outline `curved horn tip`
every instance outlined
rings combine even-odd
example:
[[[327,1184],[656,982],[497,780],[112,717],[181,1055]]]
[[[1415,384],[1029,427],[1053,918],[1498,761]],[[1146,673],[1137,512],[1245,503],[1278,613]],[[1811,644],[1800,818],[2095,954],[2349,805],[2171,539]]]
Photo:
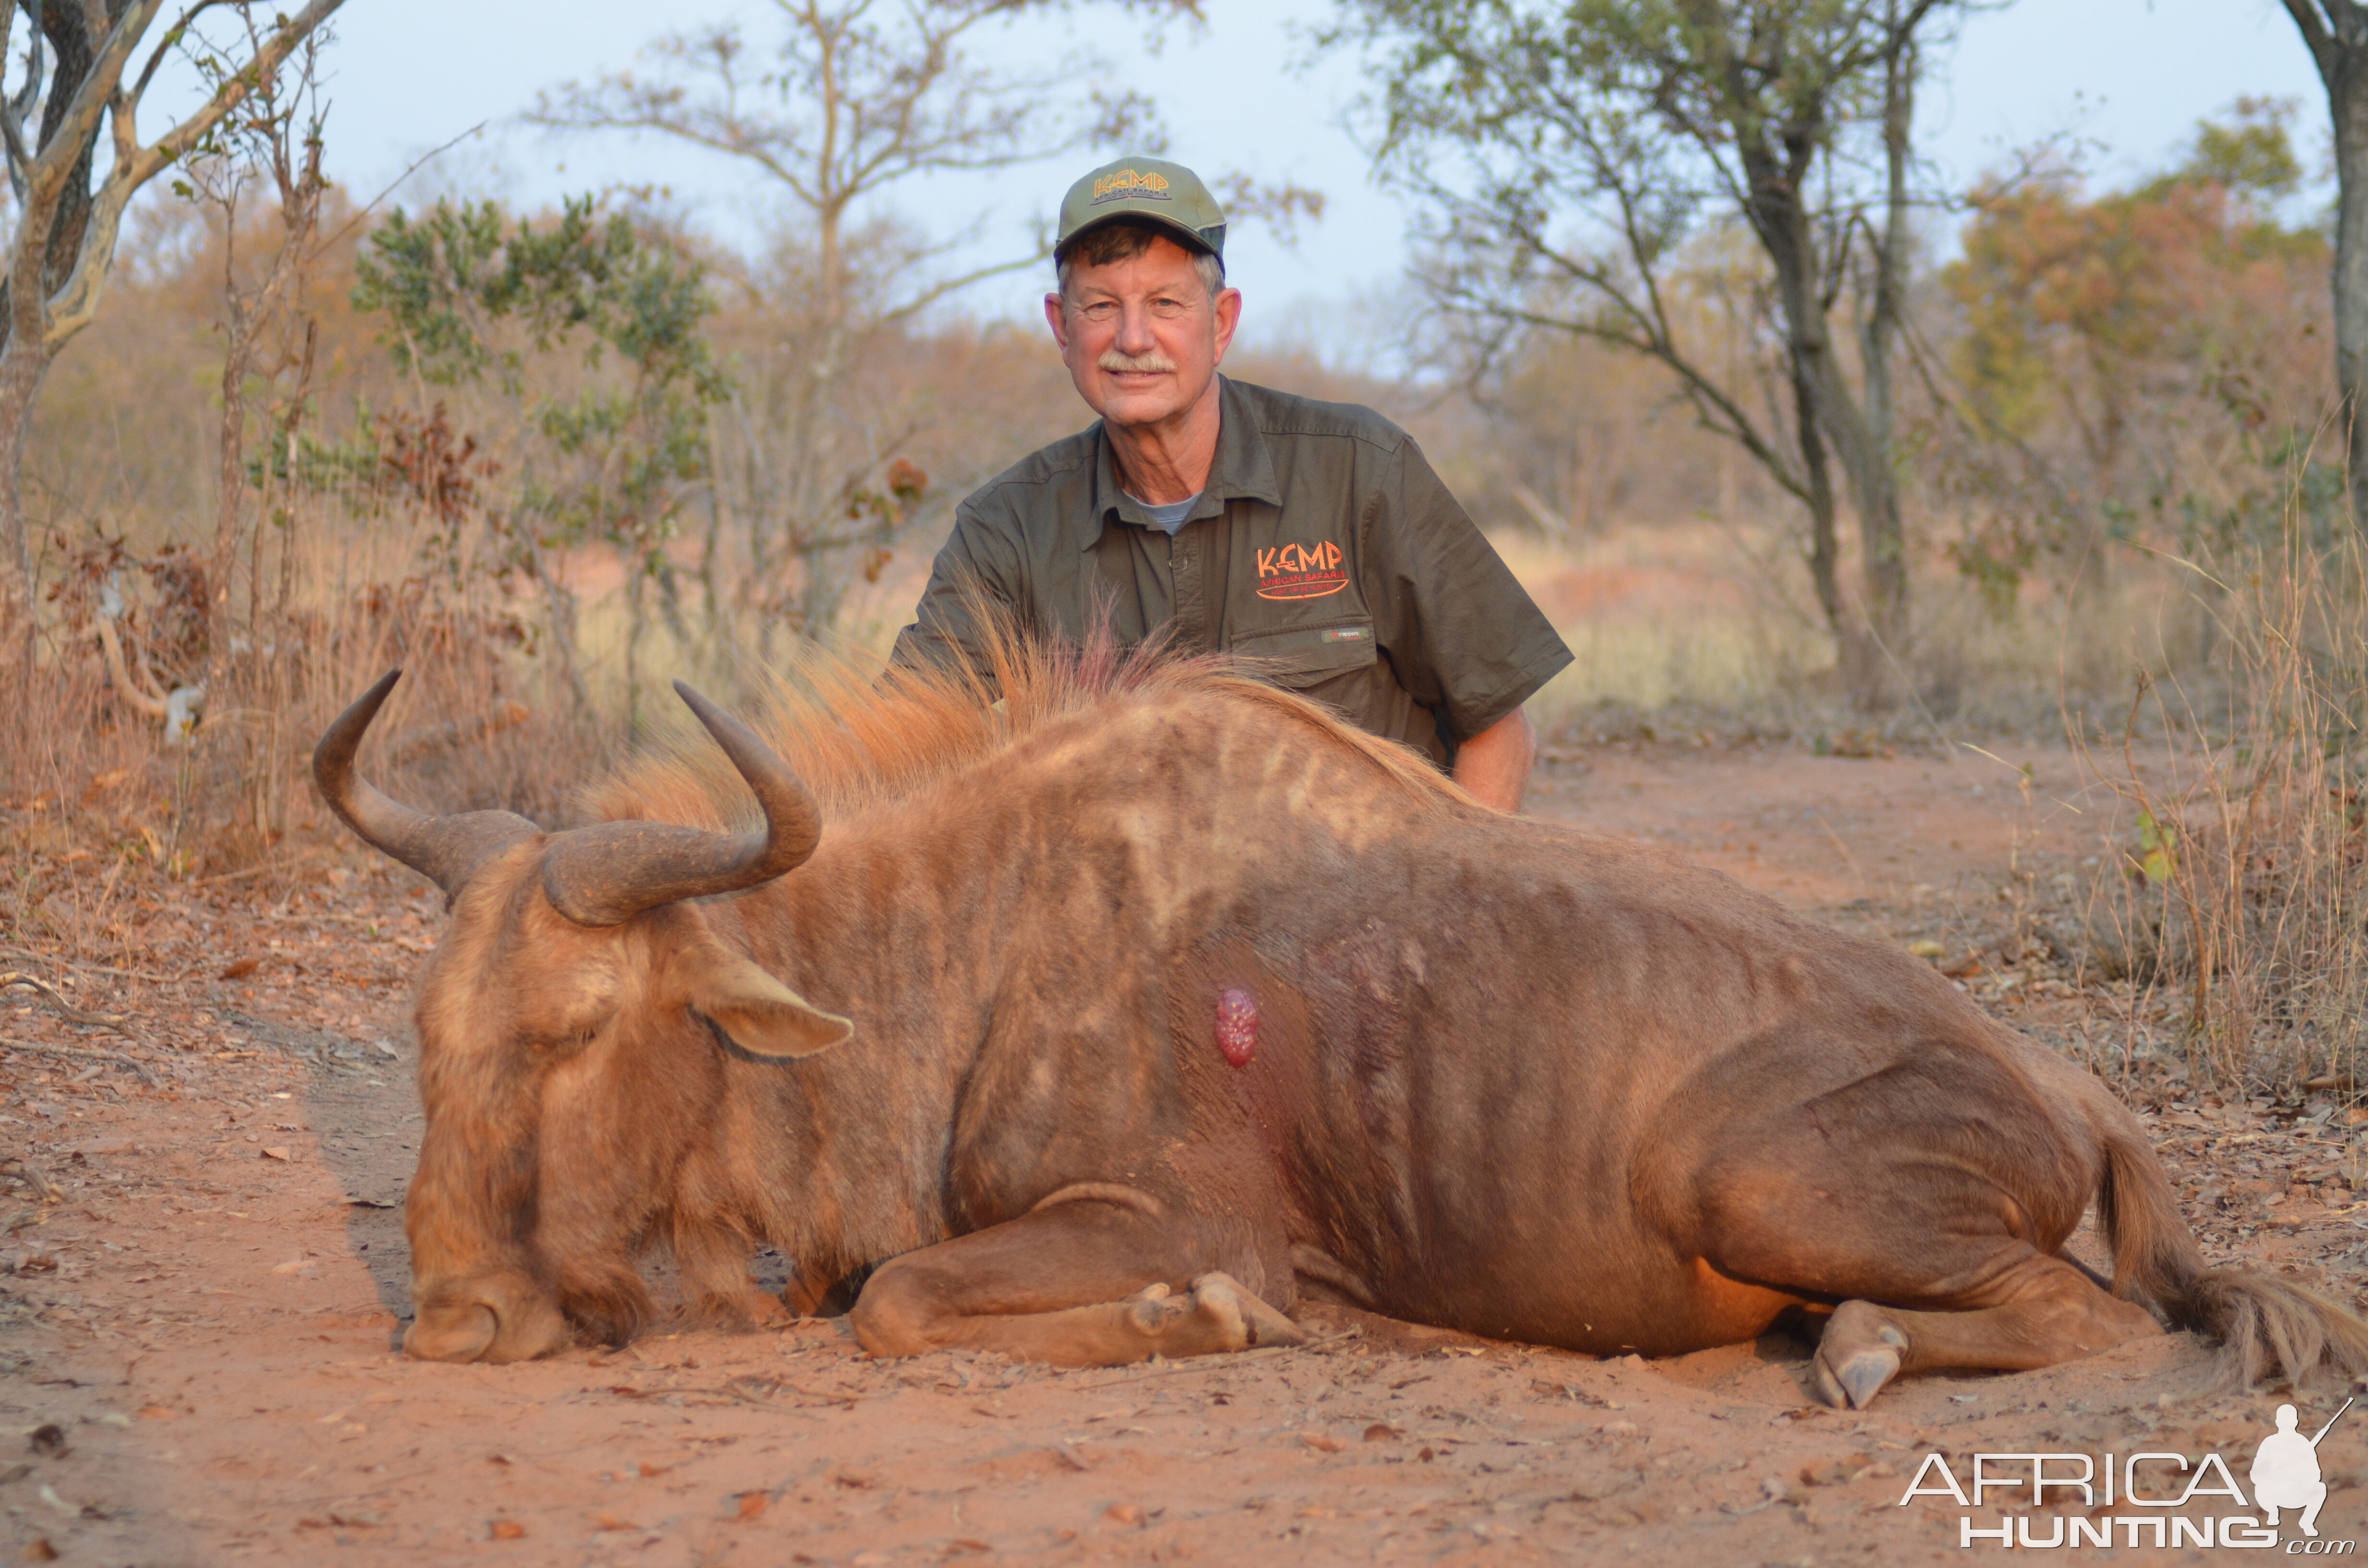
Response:
[[[358,750],[362,737],[404,672],[400,665],[388,670],[333,720],[316,744],[314,756],[316,776],[323,766],[348,764],[354,752]]]
[[[714,740],[729,753],[734,752],[734,735],[743,745],[752,742],[761,746],[765,744],[744,722],[719,707],[685,681],[676,680],[672,684],[677,695]]]
[[[403,667],[397,666],[386,671],[339,716],[339,722],[349,717],[358,718],[362,727],[366,728],[404,675]],[[339,726],[333,723],[333,729]]]

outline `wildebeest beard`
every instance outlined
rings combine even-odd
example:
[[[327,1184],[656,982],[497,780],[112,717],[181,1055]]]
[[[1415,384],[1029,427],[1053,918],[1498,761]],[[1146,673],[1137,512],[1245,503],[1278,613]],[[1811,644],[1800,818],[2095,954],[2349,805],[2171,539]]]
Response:
[[[817,663],[753,732],[686,693],[721,750],[640,765],[594,793],[595,826],[551,835],[502,812],[426,818],[359,782],[351,756],[388,681],[333,726],[315,764],[324,796],[365,838],[440,882],[453,917],[419,984],[420,1088],[428,1126],[407,1207],[417,1313],[405,1346],[430,1358],[506,1360],[639,1332],[654,1312],[638,1256],[670,1248],[689,1314],[746,1324],[818,1306],[834,1281],[868,1270],[851,1321],[874,1354],[963,1346],[1076,1365],[1296,1343],[1295,1301],[1322,1296],[1424,1323],[1594,1352],[1677,1352],[1753,1338],[1786,1312],[1825,1321],[1814,1380],[1828,1403],[1860,1406],[1903,1371],[2046,1364],[2177,1324],[2225,1336],[2245,1374],[2368,1367],[2368,1325],[2281,1278],[2204,1265],[2138,1123],[2093,1077],[1997,1025],[1920,960],[1827,929],[1664,851],[1484,809],[1411,753],[1354,731],[1309,700],[1215,660],[1036,645],[989,627],[991,678]],[[2120,1300],[2062,1251],[2092,1199],[2115,1245]],[[750,1251],[769,1244],[795,1267],[786,1300],[749,1283]]]

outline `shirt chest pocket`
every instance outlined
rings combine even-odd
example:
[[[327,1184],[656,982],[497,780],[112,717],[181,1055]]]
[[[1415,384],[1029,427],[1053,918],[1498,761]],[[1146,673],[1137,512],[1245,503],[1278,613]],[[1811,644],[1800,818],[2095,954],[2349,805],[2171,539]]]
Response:
[[[1304,691],[1334,677],[1372,666],[1378,653],[1373,625],[1369,618],[1334,619],[1324,624],[1244,631],[1232,638],[1227,652],[1252,664],[1249,672],[1276,685]]]

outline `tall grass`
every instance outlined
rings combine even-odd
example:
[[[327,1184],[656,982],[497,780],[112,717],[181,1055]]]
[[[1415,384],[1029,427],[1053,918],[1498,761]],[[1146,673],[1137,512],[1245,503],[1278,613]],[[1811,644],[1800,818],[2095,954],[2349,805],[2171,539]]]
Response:
[[[2351,528],[2321,529],[2295,505],[2275,538],[2177,562],[2208,636],[2196,659],[2159,677],[2140,677],[2118,747],[2091,747],[2091,766],[2129,803],[2136,824],[2110,867],[2096,930],[2108,969],[2167,990],[2180,1004],[2182,1048],[2192,1077],[2237,1090],[2350,1087],[2355,1081],[2368,1008],[2368,840],[2363,835],[2363,719],[2368,713],[2368,557]]]

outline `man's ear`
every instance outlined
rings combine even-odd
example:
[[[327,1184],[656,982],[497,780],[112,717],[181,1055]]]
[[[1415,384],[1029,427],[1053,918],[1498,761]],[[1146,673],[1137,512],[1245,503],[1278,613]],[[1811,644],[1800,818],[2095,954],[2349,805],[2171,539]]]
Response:
[[[821,1010],[747,959],[702,941],[683,955],[687,1004],[737,1048],[756,1056],[779,1059],[803,1058],[844,1042],[854,1031],[852,1020]]]

